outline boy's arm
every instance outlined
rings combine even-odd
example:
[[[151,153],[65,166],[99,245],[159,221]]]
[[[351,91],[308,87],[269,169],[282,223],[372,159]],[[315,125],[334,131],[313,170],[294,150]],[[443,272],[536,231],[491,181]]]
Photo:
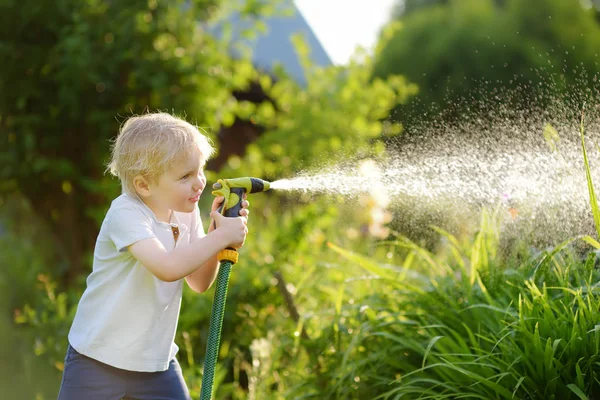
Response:
[[[168,252],[158,239],[152,238],[141,240],[128,247],[133,256],[154,274],[158,278],[164,281],[171,282],[184,278],[203,266],[213,265],[197,277],[212,278],[211,283],[216,273],[216,256],[219,251],[227,247],[241,247],[244,241],[247,230],[245,217],[233,218],[226,218],[217,213],[212,213],[217,220],[218,228],[212,231],[207,235],[188,244],[178,246]],[[198,282],[202,279],[194,279],[194,289],[206,289],[211,286],[205,282]]]
[[[185,279],[189,287],[196,292],[202,293],[211,287],[218,273],[219,267],[219,262],[216,254],[207,261],[199,268],[184,278]],[[209,234],[214,231],[215,225],[212,219],[208,229]]]

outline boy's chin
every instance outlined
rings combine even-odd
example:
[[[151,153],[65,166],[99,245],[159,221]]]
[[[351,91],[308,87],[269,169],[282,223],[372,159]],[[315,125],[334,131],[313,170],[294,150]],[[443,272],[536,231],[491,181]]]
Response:
[[[175,211],[185,213],[189,213],[194,211],[196,206],[196,203],[190,203],[183,206],[177,208]]]

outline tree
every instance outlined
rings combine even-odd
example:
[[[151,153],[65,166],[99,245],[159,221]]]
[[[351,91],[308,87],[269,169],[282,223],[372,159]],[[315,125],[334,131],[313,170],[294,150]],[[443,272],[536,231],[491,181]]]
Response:
[[[118,193],[117,181],[104,176],[104,164],[108,159],[109,140],[115,136],[122,121],[129,115],[142,113],[146,110],[166,109],[181,114],[186,110],[188,120],[207,127],[216,127],[219,103],[230,96],[223,77],[214,71],[217,66],[227,70],[230,62],[211,37],[203,32],[197,22],[207,18],[218,0],[172,1],[139,0],[126,3],[96,0],[23,1],[3,0],[0,5],[0,78],[0,193],[18,191],[30,201],[41,221],[50,226],[61,263],[58,272],[67,272],[71,279],[80,274],[90,262],[85,256],[93,247],[99,221],[110,197]]]
[[[392,11],[392,15],[394,19],[400,18],[409,14],[416,10],[434,5],[441,4],[447,4],[449,0],[399,0],[394,6]]]
[[[242,162],[237,156],[229,163],[236,166],[228,169],[234,174],[242,172],[274,179],[288,176],[315,168],[319,171],[328,166],[343,162],[382,154],[384,148],[382,139],[400,134],[401,125],[387,121],[390,111],[398,104],[405,103],[416,91],[416,87],[400,76],[390,76],[385,79],[372,79],[373,61],[370,56],[359,62],[353,60],[348,66],[321,68],[316,67],[310,63],[310,49],[300,36],[294,36],[293,41],[307,74],[307,85],[305,89],[281,73],[276,73],[274,78],[266,75],[256,76],[266,97],[266,101],[256,104],[250,101],[241,101],[231,111],[237,117],[260,125],[264,131],[256,141],[248,146]],[[233,121],[233,116],[226,119]]]
[[[384,47],[376,63],[375,76],[384,77],[390,74],[402,74],[419,86],[420,93],[409,106],[398,108],[395,118],[409,123],[432,118],[427,112],[433,106],[446,111],[454,108],[455,113],[463,112],[465,103],[488,99],[491,94],[507,90],[516,102],[526,107],[533,101],[540,102],[540,96],[564,93],[573,87],[592,86],[595,76],[599,71],[597,50],[600,45],[600,29],[593,9],[582,7],[579,0],[536,0],[525,2],[517,0],[464,0],[436,1],[433,6],[416,0],[408,3],[420,6],[398,18],[401,26]]]
[[[392,19],[398,19],[418,10],[436,5],[447,5],[450,0],[399,0],[394,6],[392,12]],[[506,0],[494,0],[498,5],[502,5],[506,3]]]

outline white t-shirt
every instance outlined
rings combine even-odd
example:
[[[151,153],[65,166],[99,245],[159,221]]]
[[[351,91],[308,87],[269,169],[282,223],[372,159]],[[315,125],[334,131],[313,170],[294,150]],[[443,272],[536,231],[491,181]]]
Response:
[[[123,194],[114,200],[104,219],[95,247],[92,272],[87,279],[87,286],[81,298],[68,338],[72,347],[80,353],[104,363],[125,370],[151,372],[167,370],[169,363],[179,350],[174,341],[181,303],[183,279],[173,282],[165,282],[158,279],[129,252],[127,247],[140,240],[155,237],[170,251],[175,246],[190,242],[205,235],[198,209],[191,213],[172,212],[171,224],[158,221],[152,211],[138,198]],[[180,230],[176,244],[172,228],[176,224]]]

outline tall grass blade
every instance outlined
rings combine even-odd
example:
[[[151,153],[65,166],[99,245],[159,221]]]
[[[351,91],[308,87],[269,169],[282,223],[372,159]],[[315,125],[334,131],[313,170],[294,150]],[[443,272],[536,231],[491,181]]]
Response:
[[[437,336],[433,338],[432,339],[428,345],[425,352],[422,363],[422,368],[424,368],[426,363],[427,358],[432,348],[438,340],[442,339],[445,336]]]
[[[582,400],[589,400],[589,399],[576,384],[570,384],[566,386]]]
[[[600,242],[588,235],[582,237],[582,240],[586,242],[594,247],[598,249],[600,249]]]
[[[586,174],[590,203],[592,210],[593,216],[598,237],[600,237],[600,209],[599,209],[593,183],[585,144],[584,131],[585,133],[584,124],[584,110],[582,110],[581,119],[580,131],[581,137],[582,149]]]

